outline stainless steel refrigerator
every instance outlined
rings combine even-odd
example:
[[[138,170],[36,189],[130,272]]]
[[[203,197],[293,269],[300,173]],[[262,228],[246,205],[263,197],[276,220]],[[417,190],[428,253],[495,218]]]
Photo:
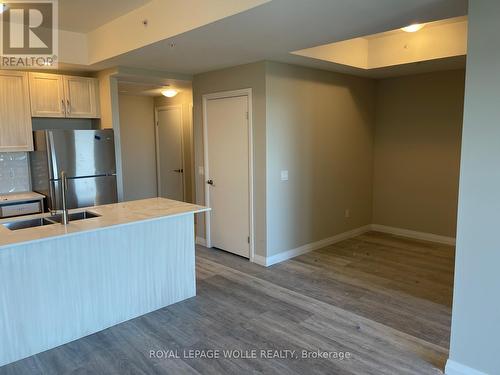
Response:
[[[33,190],[47,196],[47,209],[52,210],[61,210],[61,185],[60,174],[63,170],[68,177],[67,201],[69,209],[113,203],[117,202],[117,193],[114,137],[113,130],[45,130],[34,132],[34,151],[30,155],[30,160]]]

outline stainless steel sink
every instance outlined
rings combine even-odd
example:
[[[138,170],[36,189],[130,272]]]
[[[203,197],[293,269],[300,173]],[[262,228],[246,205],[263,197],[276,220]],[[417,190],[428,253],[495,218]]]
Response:
[[[87,211],[82,211],[84,212],[70,213],[69,216],[69,221],[76,221],[100,217],[100,215]],[[61,223],[62,219],[62,215],[57,215],[50,217],[50,220],[57,221],[55,222]]]
[[[48,217],[10,222],[2,224],[6,228],[13,231],[18,230],[44,226],[58,224],[60,225],[62,221],[62,215],[56,215]],[[70,222],[100,217],[100,215],[86,211],[69,214],[69,218]]]
[[[2,225],[8,229],[13,231],[18,230],[31,228],[44,226],[58,224],[54,221],[49,220],[51,219],[45,218],[40,218],[36,219],[33,219],[20,221],[10,222],[2,224]]]

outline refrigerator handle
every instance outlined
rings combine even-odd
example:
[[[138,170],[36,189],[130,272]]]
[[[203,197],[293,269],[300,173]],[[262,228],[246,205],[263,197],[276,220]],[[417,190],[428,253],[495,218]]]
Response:
[[[52,215],[54,215],[56,214],[56,210],[54,208],[56,204],[56,199],[54,191],[53,184],[51,180],[49,180],[49,193],[48,202],[50,205],[50,207],[47,207]]]

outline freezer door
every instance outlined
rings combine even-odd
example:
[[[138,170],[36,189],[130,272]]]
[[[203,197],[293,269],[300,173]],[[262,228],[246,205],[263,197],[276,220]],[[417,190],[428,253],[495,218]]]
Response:
[[[59,175],[61,171],[65,171],[68,177],[82,177],[102,175],[111,175],[116,173],[114,138],[113,130],[51,130],[46,133],[48,148],[47,152],[49,160],[50,175],[51,179],[60,179]]]
[[[68,209],[80,208],[115,203],[117,202],[117,197],[116,176],[101,176],[99,177],[80,178],[74,179],[68,179],[67,202]],[[48,204],[50,210],[58,210],[62,209],[61,198],[61,184],[59,180],[50,182],[51,188],[50,198]]]

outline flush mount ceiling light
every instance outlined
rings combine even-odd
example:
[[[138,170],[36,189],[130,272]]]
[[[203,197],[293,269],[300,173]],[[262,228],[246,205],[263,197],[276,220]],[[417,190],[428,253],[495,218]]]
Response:
[[[414,24],[407,26],[400,29],[406,32],[411,33],[416,32],[422,29],[425,25],[426,24]]]
[[[175,89],[164,89],[166,90],[162,90],[161,93],[163,95],[166,97],[170,98],[175,97],[178,93],[179,91]]]

